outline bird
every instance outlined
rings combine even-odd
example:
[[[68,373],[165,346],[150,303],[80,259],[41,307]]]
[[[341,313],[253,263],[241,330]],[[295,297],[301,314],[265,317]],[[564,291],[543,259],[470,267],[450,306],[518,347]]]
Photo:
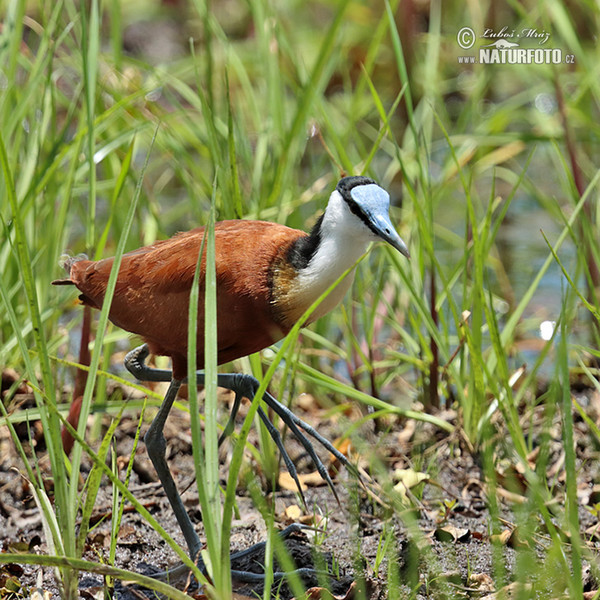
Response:
[[[322,301],[310,316],[306,325],[327,313],[340,303],[353,281],[356,263],[373,241],[384,241],[409,259],[409,250],[395,229],[389,217],[390,195],[373,180],[365,176],[349,176],[341,178],[330,196],[325,210],[309,233],[275,223],[256,220],[227,220],[214,223],[217,314],[217,361],[220,365],[261,350],[282,339],[315,301],[347,270],[352,270]],[[200,227],[123,254],[108,317],[116,326],[142,337],[144,344],[129,352],[125,359],[125,367],[140,381],[164,381],[170,384],[163,401],[144,438],[146,448],[186,541],[190,557],[201,567],[201,542],[186,511],[165,457],[166,447],[163,428],[181,385],[187,381],[188,318],[189,297],[206,228]],[[92,261],[80,255],[63,260],[68,278],[53,281],[54,285],[72,285],[79,290],[81,304],[101,310],[114,258]],[[329,441],[266,391],[262,399],[280,418],[302,445],[337,498],[332,480],[308,438],[312,437],[349,469],[354,467]],[[219,443],[230,433],[242,398],[252,399],[259,387],[259,381],[248,374],[218,373],[218,386],[233,390],[235,397],[230,416]],[[258,414],[278,448],[288,470],[300,489],[295,465],[285,450],[280,433],[260,406]],[[204,301],[206,258],[204,253],[200,268],[197,337],[204,341]],[[145,364],[149,354],[171,357],[172,369],[156,369]],[[197,385],[203,385],[204,343],[197,343]],[[231,572],[241,581],[253,580],[254,574]]]

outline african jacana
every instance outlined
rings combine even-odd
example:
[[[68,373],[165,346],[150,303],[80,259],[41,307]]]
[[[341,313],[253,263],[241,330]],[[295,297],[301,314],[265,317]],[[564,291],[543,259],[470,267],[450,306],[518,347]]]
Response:
[[[283,338],[308,307],[347,269],[355,263],[372,241],[384,240],[408,257],[408,250],[389,219],[389,195],[371,179],[358,176],[341,178],[329,199],[327,207],[310,234],[269,222],[243,220],[218,222],[215,226],[215,247],[217,283],[217,344],[219,365],[256,352]],[[141,381],[171,381],[162,404],[145,437],[148,452],[186,540],[192,560],[198,561],[201,544],[180,497],[165,458],[164,425],[180,387],[187,375],[187,355],[189,295],[205,228],[199,228],[124,254],[108,317],[119,327],[141,336],[147,342],[127,355],[124,366]],[[91,307],[101,308],[113,261],[111,257],[96,262],[76,257],[64,261],[70,278],[53,282],[60,285],[74,285],[81,291],[80,300]],[[267,392],[262,399],[278,415],[304,447],[333,491],[333,483],[305,433],[315,439],[347,466],[349,462],[332,444]],[[218,386],[235,391],[235,402],[224,435],[230,430],[242,396],[252,399],[260,383],[250,375],[218,374]],[[339,303],[353,280],[353,270],[321,303],[311,317],[311,322],[327,313]],[[283,456],[286,466],[300,487],[294,465],[284,448],[278,431],[260,407],[258,413]],[[203,306],[204,280],[201,272],[198,322],[197,367],[204,366],[204,323]],[[172,371],[150,368],[144,362],[150,352],[172,358]],[[197,372],[198,383],[203,384],[203,373]],[[232,573],[241,580],[248,574]]]

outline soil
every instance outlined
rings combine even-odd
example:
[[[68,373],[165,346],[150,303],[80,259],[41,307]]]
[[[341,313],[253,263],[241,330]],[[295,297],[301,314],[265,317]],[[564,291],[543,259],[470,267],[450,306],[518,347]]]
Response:
[[[343,469],[334,477],[340,505],[327,486],[315,484],[314,467],[289,433],[284,439],[289,454],[312,485],[305,490],[307,509],[302,507],[297,493],[284,487],[270,493],[257,464],[249,457],[247,470],[257,475],[281,529],[295,521],[319,525],[319,533],[310,529],[292,533],[285,542],[298,567],[308,571],[325,566],[340,576],[327,583],[336,599],[386,599],[391,585],[399,598],[496,598],[497,589],[514,590],[516,553],[529,549],[532,561],[545,560],[549,537],[540,516],[529,514],[525,523],[518,507],[525,505],[527,484],[511,454],[502,420],[497,418],[493,452],[497,487],[494,504],[489,502],[481,455],[474,452],[458,425],[450,435],[422,422],[394,419],[376,423],[368,420],[360,434],[366,448],[348,448],[349,455],[363,473],[364,487]],[[0,543],[2,552],[48,552],[40,516],[7,427],[0,428]],[[178,561],[162,539],[137,512],[126,508],[118,537],[115,566],[147,574],[174,568]],[[587,423],[575,413],[580,528],[591,552],[597,552],[598,506],[600,499],[598,443]],[[542,408],[529,408],[523,418],[533,443],[530,461],[535,466],[540,450],[540,437],[544,432],[546,476],[554,495],[549,504],[557,530],[561,531],[564,497],[564,453],[557,414],[549,425]],[[168,460],[183,497],[184,503],[202,539],[203,530],[197,501],[188,414],[175,408],[165,427]],[[129,488],[184,549],[185,543],[141,441],[135,455]],[[19,565],[17,555],[13,564],[0,566],[0,597],[26,598],[36,589],[49,598],[61,598],[52,569]],[[242,551],[266,539],[266,525],[244,486],[240,485],[237,501],[240,518],[232,522],[231,553]],[[105,481],[95,502],[94,526],[88,536],[84,558],[98,563],[107,561],[110,536],[112,503],[110,482]],[[305,396],[294,411],[330,439],[336,439],[359,414],[331,416]],[[49,491],[53,488],[39,422],[18,425],[19,436],[30,453],[32,442]],[[123,417],[115,437],[115,449],[122,475],[131,454],[138,420],[133,412]],[[103,577],[83,572],[80,576],[81,598],[105,598]],[[600,420],[600,400],[595,392],[584,390],[576,397],[592,420]],[[121,599],[156,598],[155,592],[118,582],[113,595]],[[254,555],[233,561],[233,569],[260,572],[263,561],[260,549]],[[233,582],[239,598],[263,596],[262,583]],[[520,582],[538,589],[533,598],[561,597],[548,581]],[[313,598],[328,598],[314,572],[302,577]],[[585,588],[590,599],[599,584],[586,562]],[[204,597],[185,576],[176,586],[195,597]],[[225,484],[230,448],[226,443],[222,452],[221,475]],[[32,401],[25,390],[11,404],[22,410]],[[456,426],[460,418],[453,411],[437,412],[437,416]],[[273,593],[291,599],[292,592],[284,584],[273,587]],[[91,421],[100,417],[104,428],[111,422],[108,416],[92,415]],[[230,398],[223,396],[223,423]],[[490,506],[498,509],[498,520],[491,519]],[[13,584],[11,597],[6,592],[8,580]],[[83,477],[92,465],[84,460]],[[496,568],[500,559],[504,573]]]

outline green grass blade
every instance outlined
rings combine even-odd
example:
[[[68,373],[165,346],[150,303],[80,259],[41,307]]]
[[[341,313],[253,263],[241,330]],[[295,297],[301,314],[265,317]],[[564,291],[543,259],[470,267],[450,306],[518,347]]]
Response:
[[[129,206],[122,234],[116,249],[113,264],[107,285],[103,305],[98,322],[96,339],[90,362],[90,367],[82,402],[78,428],[79,438],[83,438],[87,424],[87,420],[90,410],[99,362],[102,355],[102,342],[108,322],[109,312],[115,290],[122,257],[129,232],[135,216],[137,206],[141,193],[143,179],[148,163],[152,147],[158,131],[158,126],[155,131],[139,177],[135,192]],[[73,512],[77,506],[78,486],[78,475],[81,462],[81,453],[82,449],[80,445],[75,444],[73,449],[72,464],[72,473],[70,489],[70,507]]]
[[[175,600],[189,600],[189,595],[159,580],[131,571],[72,557],[51,556],[35,554],[18,554],[2,553],[0,557],[0,564],[7,564],[18,562],[22,564],[35,565],[46,567],[53,567],[76,570],[83,572],[94,573],[102,576],[115,578],[125,582],[132,582],[164,595],[168,598]]]

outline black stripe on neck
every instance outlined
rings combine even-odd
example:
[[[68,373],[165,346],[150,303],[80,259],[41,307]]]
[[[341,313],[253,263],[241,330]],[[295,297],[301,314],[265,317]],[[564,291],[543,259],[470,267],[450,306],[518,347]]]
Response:
[[[316,253],[321,242],[321,228],[324,215],[321,215],[308,236],[299,238],[292,243],[287,253],[287,260],[294,269],[298,270],[306,268]]]

